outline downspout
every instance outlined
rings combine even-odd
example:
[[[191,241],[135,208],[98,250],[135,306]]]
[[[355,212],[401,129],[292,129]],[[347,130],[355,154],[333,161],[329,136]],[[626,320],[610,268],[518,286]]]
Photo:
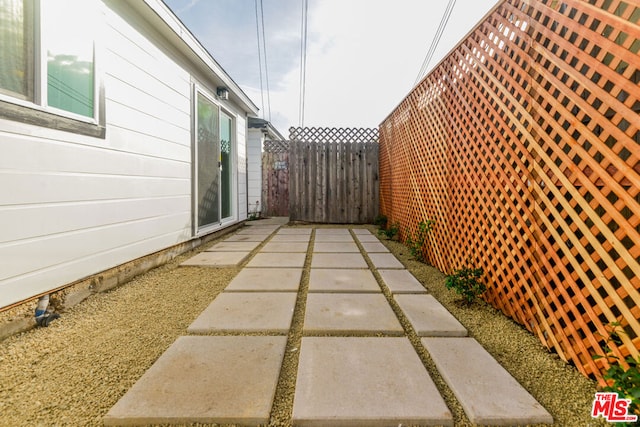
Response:
[[[48,311],[50,296],[47,294],[39,298],[37,306],[35,310],[35,320],[38,326],[46,327],[54,320],[60,317],[59,314],[52,311]]]

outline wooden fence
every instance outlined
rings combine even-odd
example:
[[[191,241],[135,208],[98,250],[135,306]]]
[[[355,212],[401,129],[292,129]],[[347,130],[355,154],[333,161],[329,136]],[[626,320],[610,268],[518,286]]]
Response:
[[[264,142],[262,158],[262,215],[267,216],[289,216],[289,141],[272,141],[268,140]]]
[[[378,147],[378,129],[337,128],[290,128],[290,141],[272,142],[265,146],[263,157],[263,198],[267,215],[288,215],[292,221],[300,221],[322,223],[372,223],[377,214],[379,207]]]
[[[599,377],[607,365],[605,359],[594,361],[591,356],[603,353],[609,323],[620,321],[626,333],[621,344],[612,348],[617,356],[638,355],[640,346],[640,69],[640,4],[615,0],[502,0],[394,110],[380,125],[381,212],[400,225],[401,239],[416,231],[419,221],[436,220],[425,250],[426,259],[445,273],[465,265],[467,259],[485,270],[489,288],[485,299],[537,335],[542,343],[587,375]]]

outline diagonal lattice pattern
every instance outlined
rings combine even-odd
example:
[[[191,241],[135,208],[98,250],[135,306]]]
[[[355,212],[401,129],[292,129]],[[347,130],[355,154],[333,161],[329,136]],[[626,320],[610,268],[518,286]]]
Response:
[[[401,239],[416,231],[418,222],[430,219],[437,221],[425,247],[426,260],[447,273],[469,261],[485,269],[489,288],[485,299],[537,335],[543,344],[577,366],[585,375],[598,377],[606,367],[604,359],[593,361],[591,355],[602,354],[608,324],[618,320],[624,328],[623,344],[613,349],[619,356],[638,355],[640,344],[640,99],[640,2],[614,0],[504,0],[426,77],[380,125],[380,188],[381,212],[401,225]]]
[[[301,141],[309,143],[340,143],[344,142],[359,143],[370,143],[378,142],[378,128],[340,128],[318,127],[291,127],[289,130],[290,134],[289,139],[293,141]]]

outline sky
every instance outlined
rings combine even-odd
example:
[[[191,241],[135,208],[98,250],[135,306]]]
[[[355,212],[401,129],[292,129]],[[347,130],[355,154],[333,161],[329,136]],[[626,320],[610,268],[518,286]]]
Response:
[[[304,119],[300,121],[302,0],[163,0],[214,58],[260,109],[260,117],[270,121],[287,138],[290,126],[325,127],[378,127],[412,89],[447,6],[448,0],[308,0]],[[480,20],[496,4],[498,0],[457,0],[429,67],[433,68]],[[264,22],[264,37],[266,49],[258,56],[258,31],[262,35],[262,27],[257,31],[256,3],[258,7],[258,22]],[[266,51],[266,68],[268,72],[268,97],[265,70],[264,51]],[[259,58],[262,63],[262,90]]]

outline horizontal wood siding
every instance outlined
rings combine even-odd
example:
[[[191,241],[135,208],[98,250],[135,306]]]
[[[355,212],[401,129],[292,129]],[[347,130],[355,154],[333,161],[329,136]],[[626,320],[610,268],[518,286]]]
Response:
[[[134,12],[124,18],[114,9],[104,7],[105,28],[103,44],[97,62],[103,74],[106,98],[106,140],[21,124],[0,119],[0,216],[0,308],[191,238],[191,77],[188,71],[156,44],[157,34],[150,33]],[[238,119],[238,142],[244,139],[246,123]],[[246,157],[244,145],[238,144],[238,159],[242,165]],[[238,182],[242,184],[245,171],[240,167]],[[240,213],[246,216],[246,199]]]

